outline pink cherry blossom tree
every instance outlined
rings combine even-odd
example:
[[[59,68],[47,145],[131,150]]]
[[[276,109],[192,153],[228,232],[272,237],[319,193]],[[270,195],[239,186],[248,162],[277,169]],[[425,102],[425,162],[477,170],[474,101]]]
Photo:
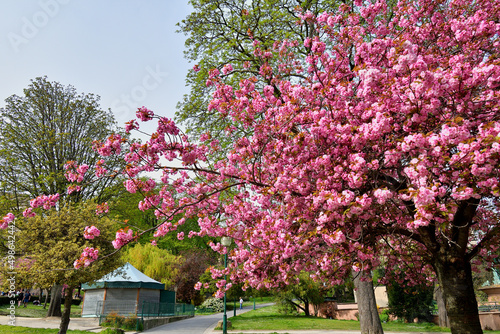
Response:
[[[316,16],[302,12],[302,20],[313,24],[318,30],[304,43],[310,52],[304,59],[293,51],[298,42],[286,40],[275,44],[272,49],[261,49],[256,39],[254,54],[263,59],[280,59],[276,67],[265,63],[260,69],[260,80],[250,77],[233,86],[225,82],[225,75],[238,69],[236,65],[212,70],[207,85],[214,85],[216,90],[208,108],[233,121],[228,133],[240,126],[247,134],[236,141],[225,159],[213,161],[209,158],[221,147],[208,132],[196,142],[188,139],[171,120],[156,115],[146,108],[137,110],[140,121],[158,120],[158,129],[146,143],[132,143],[124,149],[122,137],[114,136],[97,148],[106,157],[127,148],[126,188],[132,192],[142,192],[146,197],[138,204],[141,210],[154,210],[159,224],[153,228],[157,239],[173,231],[188,218],[197,218],[201,231],[187,235],[231,236],[237,247],[230,252],[231,264],[227,270],[212,270],[214,278],[230,274],[231,280],[243,282],[247,286],[268,288],[295,281],[299,272],[308,271],[332,284],[338,283],[351,271],[365,273],[382,261],[387,268],[406,271],[407,281],[437,280],[442,288],[452,333],[481,333],[471,274],[477,261],[489,261],[498,254],[499,233],[500,89],[500,7],[493,0],[464,1],[401,0],[390,9],[384,1],[367,2],[355,1],[353,6],[340,5],[338,12]],[[117,249],[137,237],[128,230],[118,231],[114,244]],[[145,182],[137,176],[161,170],[161,177]],[[227,249],[217,243],[211,245],[216,252],[227,253]],[[127,123],[128,131],[140,128],[137,121]],[[184,214],[184,219],[175,222],[174,215]],[[158,192],[152,191],[159,182],[162,189]],[[220,281],[219,292],[223,292],[225,284]],[[88,258],[82,257],[78,263],[87,263]]]

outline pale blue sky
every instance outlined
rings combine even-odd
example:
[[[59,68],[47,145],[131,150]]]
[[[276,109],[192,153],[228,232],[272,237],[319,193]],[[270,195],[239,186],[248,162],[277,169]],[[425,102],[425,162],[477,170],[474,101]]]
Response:
[[[100,104],[103,109],[111,108],[119,125],[135,117],[135,109],[143,105],[160,114],[173,118],[176,104],[187,91],[185,80],[187,70],[192,66],[183,57],[185,35],[176,32],[176,25],[193,10],[186,0],[1,0],[0,5],[0,45],[1,49],[0,70],[2,77],[0,84],[0,106],[4,107],[4,99],[13,94],[22,95],[22,89],[27,87],[33,78],[46,75],[50,81],[57,81],[65,85],[72,84],[79,92],[98,94],[101,98]]]

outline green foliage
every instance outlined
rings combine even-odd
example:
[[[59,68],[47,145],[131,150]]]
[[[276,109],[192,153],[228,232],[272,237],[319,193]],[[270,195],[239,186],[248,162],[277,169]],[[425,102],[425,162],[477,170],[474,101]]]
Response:
[[[128,331],[137,330],[137,322],[141,320],[137,316],[133,315],[127,317],[119,315],[115,313],[111,313],[106,316],[104,320],[101,324],[103,327],[107,327],[120,328]],[[139,327],[142,327],[142,324],[140,322]]]
[[[282,313],[291,314],[295,313],[299,308],[307,315],[309,315],[309,305],[318,305],[323,302],[327,291],[323,287],[322,283],[314,281],[307,272],[302,272],[299,277],[299,280],[297,284],[290,284],[283,288],[277,291],[275,295],[277,304],[281,306]]]
[[[387,309],[384,310],[379,314],[380,320],[382,323],[385,323],[389,321],[390,315],[390,311]]]
[[[132,247],[128,247],[124,252],[123,259],[148,276],[165,284],[167,289],[172,288],[174,284],[179,271],[179,268],[183,261],[183,257],[173,255],[167,250],[154,246],[149,243],[143,244],[138,243]]]
[[[399,318],[411,323],[417,317],[419,321],[424,320],[429,321],[431,316],[431,311],[433,307],[433,287],[422,285],[414,286],[410,286],[407,284],[401,284],[393,280],[387,286],[387,291],[389,303],[389,312]]]
[[[201,252],[215,256],[215,253],[208,245],[210,241],[214,241],[215,238],[207,236],[201,237],[196,236],[191,238],[188,237],[190,231],[199,231],[199,227],[197,221],[194,219],[187,219],[184,224],[178,226],[176,232],[176,233],[169,233],[160,239],[158,241],[158,247],[169,250],[173,255],[180,255],[194,250],[197,252]],[[178,240],[177,234],[184,231],[185,238],[182,240]],[[173,221],[176,221],[182,217],[175,217]]]
[[[113,181],[109,179],[95,180],[91,172],[85,175],[83,182],[94,181],[86,191],[65,196],[68,183],[64,175],[64,165],[69,161],[85,162],[90,165],[95,163],[101,157],[92,148],[93,141],[105,139],[112,132],[116,131],[114,119],[111,111],[104,111],[99,108],[99,97],[91,94],[78,94],[73,86],[64,86],[56,82],[49,82],[46,77],[40,77],[31,81],[30,85],[24,91],[24,96],[13,95],[7,98],[5,108],[0,109],[0,163],[3,167],[0,170],[1,185],[9,199],[15,199],[16,212],[21,211],[29,199],[42,194],[53,194],[58,193],[74,202],[93,197],[97,195]],[[108,169],[114,168],[118,160],[110,161],[106,164]]]
[[[97,217],[95,211],[97,206],[92,202],[78,204],[66,205],[58,211],[52,210],[43,215],[18,220],[17,251],[22,255],[22,259],[18,260],[16,283],[22,286],[35,286],[46,287],[54,284],[66,284],[72,287],[97,279],[117,267],[121,264],[119,256],[115,255],[103,258],[89,266],[78,270],[74,269],[73,264],[85,247],[91,247],[98,248],[101,254],[110,254],[115,250],[109,241],[113,239],[116,228],[111,220],[105,217]],[[83,236],[85,227],[93,225],[100,229],[101,235],[91,240],[87,240]]]
[[[214,298],[209,298],[202,303],[201,306],[202,309],[210,309],[214,311],[215,312],[223,312],[224,310],[224,304],[222,299]]]

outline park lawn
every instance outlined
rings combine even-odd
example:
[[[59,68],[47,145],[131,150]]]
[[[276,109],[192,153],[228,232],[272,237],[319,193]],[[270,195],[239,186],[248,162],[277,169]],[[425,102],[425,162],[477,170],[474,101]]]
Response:
[[[285,315],[278,312],[278,306],[270,306],[250,311],[237,316],[228,318],[231,322],[233,330],[329,330],[360,330],[360,326],[358,321],[342,320],[333,320],[321,318],[290,315]],[[383,328],[385,332],[450,332],[449,328],[442,328],[430,323],[413,323],[407,324],[398,322],[383,323]],[[500,331],[483,331],[489,334],[500,334]]]
[[[32,334],[34,330],[33,328],[23,327],[19,326],[1,325],[0,326],[0,333],[5,334]],[[36,328],[36,333],[39,334],[54,334],[58,333],[58,329],[46,329]],[[67,333],[72,334],[85,334],[92,333],[88,331],[76,330],[68,330]]]
[[[47,313],[47,309],[43,309],[43,306],[37,306],[30,304],[25,308],[22,306],[18,308],[16,306],[15,315],[21,317],[40,318],[44,318]],[[81,306],[72,305],[71,309],[71,313],[70,317],[81,317]],[[7,308],[11,305],[0,305],[0,315],[5,315],[9,314],[9,309]],[[47,307],[48,308],[48,304]]]

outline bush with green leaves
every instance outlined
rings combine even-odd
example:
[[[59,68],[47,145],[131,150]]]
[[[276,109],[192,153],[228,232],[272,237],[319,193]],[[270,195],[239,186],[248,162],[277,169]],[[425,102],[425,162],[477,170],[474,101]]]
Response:
[[[209,298],[202,303],[201,308],[214,310],[212,311],[216,312],[220,312],[224,311],[224,305],[223,300],[216,298]]]
[[[111,313],[107,315],[106,316],[104,320],[101,324],[101,326],[105,327],[109,327],[120,328],[127,330],[136,330],[137,328],[138,317],[135,315],[131,315],[128,317],[123,316],[119,315],[116,313]],[[138,327],[142,327],[142,324],[138,324],[141,325]]]

